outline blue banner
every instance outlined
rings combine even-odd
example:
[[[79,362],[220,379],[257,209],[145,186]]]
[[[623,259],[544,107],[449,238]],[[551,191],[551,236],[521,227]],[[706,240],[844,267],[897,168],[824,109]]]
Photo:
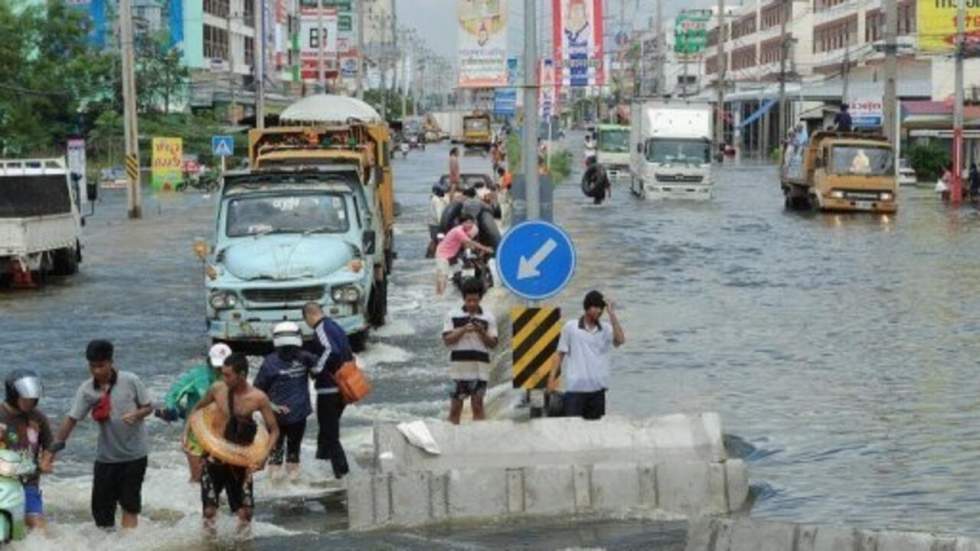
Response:
[[[183,17],[183,0],[170,0],[169,5],[169,16],[170,48],[182,48],[182,44],[184,40]]]
[[[494,114],[500,116],[512,116],[516,114],[517,98],[517,89],[513,88],[500,88],[495,90],[494,95]]]

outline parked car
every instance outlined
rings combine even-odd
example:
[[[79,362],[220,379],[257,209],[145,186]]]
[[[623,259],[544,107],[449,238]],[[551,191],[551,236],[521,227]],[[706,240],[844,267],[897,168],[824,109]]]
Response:
[[[900,159],[898,179],[898,183],[900,186],[909,185],[916,185],[918,181],[917,175],[907,159]]]

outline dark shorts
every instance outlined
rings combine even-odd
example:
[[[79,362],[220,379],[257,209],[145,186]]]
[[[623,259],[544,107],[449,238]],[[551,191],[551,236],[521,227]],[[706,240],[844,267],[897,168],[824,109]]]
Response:
[[[298,422],[289,424],[279,424],[280,434],[276,444],[271,453],[269,460],[269,464],[274,465],[282,465],[284,458],[287,463],[296,464],[300,462],[301,445],[305,433],[306,425],[306,419]]]
[[[478,396],[482,397],[486,393],[487,385],[487,381],[479,380],[454,380],[455,385],[453,391],[450,395],[451,399],[456,400],[461,400],[471,396]]]
[[[212,508],[217,509],[219,505],[219,499],[222,492],[226,493],[230,510],[235,513],[242,507],[254,508],[253,488],[252,481],[245,468],[232,466],[222,463],[208,460],[200,481],[202,502],[204,509]]]
[[[587,420],[597,420],[602,418],[605,414],[605,398],[606,390],[591,392],[565,392],[563,396],[564,408],[564,415],[572,417],[581,417]]]
[[[96,462],[94,466],[94,474],[91,501],[91,508],[93,517],[97,526],[101,528],[114,528],[117,504],[125,513],[136,514],[141,513],[141,491],[147,466],[147,457],[136,460],[118,463],[106,463]]]

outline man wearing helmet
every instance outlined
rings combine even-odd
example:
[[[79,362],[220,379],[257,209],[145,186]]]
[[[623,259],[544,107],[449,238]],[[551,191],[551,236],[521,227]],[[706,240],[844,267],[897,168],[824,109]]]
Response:
[[[26,369],[16,369],[5,378],[5,400],[0,409],[0,448],[18,452],[24,459],[37,465],[38,470],[31,474],[21,478],[25,496],[25,524],[31,529],[44,527],[43,506],[42,494],[39,487],[40,474],[51,472],[51,458],[50,449],[53,439],[48,419],[37,407],[41,394],[41,381],[34,371]]]
[[[232,353],[230,347],[222,342],[212,346],[209,351],[207,363],[196,365],[183,374],[171,387],[164,399],[164,406],[155,410],[155,415],[165,421],[170,422],[180,419],[186,420],[190,412],[211,387],[221,376],[221,369],[225,361]],[[204,461],[204,451],[193,432],[188,430],[183,446],[190,470],[192,484],[200,482]]]

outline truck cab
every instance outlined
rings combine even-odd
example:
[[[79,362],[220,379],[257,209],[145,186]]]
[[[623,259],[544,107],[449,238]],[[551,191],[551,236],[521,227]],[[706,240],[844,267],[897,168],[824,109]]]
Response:
[[[885,136],[856,133],[834,132],[817,132],[808,143],[799,147],[788,146],[783,153],[781,184],[787,208],[815,208],[822,211],[859,211],[888,214],[897,212],[897,179],[895,175],[893,149]]]
[[[596,130],[597,142],[596,154],[598,164],[602,166],[611,181],[629,178],[630,156],[630,128],[625,125],[599,125]]]
[[[639,102],[631,108],[632,117],[630,141],[630,186],[633,193],[641,198],[662,199],[686,199],[703,200],[712,198],[713,182],[711,154],[712,146],[712,108],[707,104],[683,101],[674,102],[658,100]]]
[[[385,323],[388,276],[394,256],[392,238],[394,205],[390,166],[390,146],[387,131],[382,124],[355,123],[325,127],[284,127],[250,132],[251,170],[226,174],[216,215],[215,244],[206,259],[207,327],[211,340],[245,345],[271,342],[273,326],[282,321],[298,322],[306,339],[312,339],[312,330],[303,323],[302,306],[314,301],[349,334],[354,348],[363,348],[370,327]]]

